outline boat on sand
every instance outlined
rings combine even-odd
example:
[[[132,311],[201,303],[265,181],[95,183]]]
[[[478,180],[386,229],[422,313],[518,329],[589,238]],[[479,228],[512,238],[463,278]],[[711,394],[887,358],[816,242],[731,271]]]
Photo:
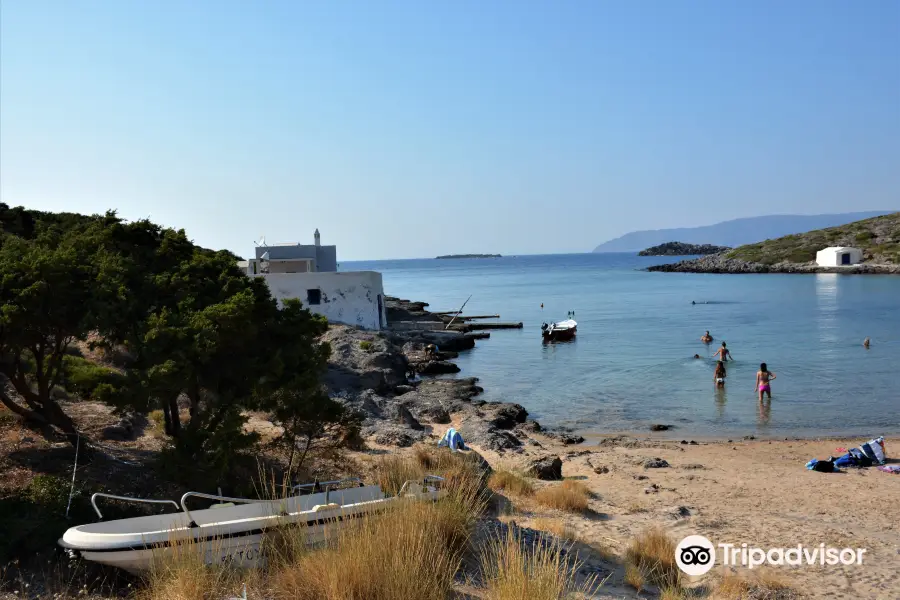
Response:
[[[294,496],[277,500],[256,500],[190,492],[184,494],[179,501],[142,499],[98,493],[92,496],[91,502],[101,521],[69,528],[59,541],[60,546],[80,555],[86,560],[123,569],[136,575],[149,570],[155,557],[174,552],[180,545],[189,544],[202,553],[205,564],[232,563],[241,567],[257,567],[265,561],[261,546],[265,534],[287,526],[305,526],[303,541],[309,546],[325,541],[326,528],[338,527],[352,519],[382,512],[402,501],[409,499],[419,501],[436,500],[443,495],[440,477],[426,476],[422,481],[406,481],[396,496],[387,496],[378,485],[364,486],[359,478],[294,486],[291,491]],[[173,505],[180,511],[149,516],[103,521],[96,501],[103,497],[129,502]],[[205,509],[189,510],[186,501],[193,497],[220,502]],[[355,486],[335,489],[348,484]],[[302,495],[303,490],[314,492]]]
[[[562,341],[574,339],[577,329],[577,325],[576,321],[571,319],[555,323],[543,323],[541,327],[542,332],[542,336],[545,341]]]

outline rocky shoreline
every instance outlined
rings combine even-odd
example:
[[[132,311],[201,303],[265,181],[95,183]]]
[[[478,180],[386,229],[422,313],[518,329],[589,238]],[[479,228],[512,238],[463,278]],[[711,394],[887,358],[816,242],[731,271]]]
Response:
[[[900,274],[900,265],[888,264],[871,264],[865,263],[856,265],[835,267],[821,267],[813,262],[805,263],[795,263],[783,262],[770,265],[728,258],[726,253],[720,253],[694,259],[686,260],[675,263],[651,266],[645,270],[653,272],[711,273],[724,274],[749,274],[772,273],[797,274],[831,273],[852,274]]]
[[[461,352],[474,347],[476,337],[464,333],[426,330],[393,330],[373,332],[342,325],[333,325],[322,339],[331,345],[332,352],[325,384],[331,396],[340,399],[363,416],[362,437],[381,446],[407,447],[430,438],[442,436],[447,427],[457,427],[466,442],[498,452],[522,452],[526,445],[540,448],[540,443],[529,434],[537,433],[565,444],[582,443],[583,437],[567,430],[546,430],[529,416],[525,408],[518,404],[509,402],[486,402],[477,397],[483,391],[475,377],[439,378],[435,376],[460,371],[452,361]],[[438,317],[425,309],[426,303],[389,298],[387,302],[389,327],[392,322],[431,322]],[[426,349],[431,343],[437,347],[436,352]]]

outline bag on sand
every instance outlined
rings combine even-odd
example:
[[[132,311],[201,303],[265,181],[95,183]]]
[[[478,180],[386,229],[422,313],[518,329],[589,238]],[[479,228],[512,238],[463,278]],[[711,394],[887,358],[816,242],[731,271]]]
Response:
[[[821,472],[826,472],[830,473],[840,471],[835,466],[833,457],[828,458],[830,459],[824,460],[811,459],[806,465],[806,469]]]

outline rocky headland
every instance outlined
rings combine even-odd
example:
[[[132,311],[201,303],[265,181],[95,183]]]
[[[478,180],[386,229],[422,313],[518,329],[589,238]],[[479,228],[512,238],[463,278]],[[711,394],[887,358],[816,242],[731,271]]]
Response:
[[[900,264],[883,264],[863,263],[855,265],[834,267],[822,267],[813,262],[794,263],[786,261],[770,264],[748,261],[729,257],[727,252],[681,261],[676,263],[651,266],[646,271],[665,272],[739,274],[781,273],[788,274],[832,273],[853,274],[900,274]]]
[[[331,396],[340,399],[364,416],[362,434],[366,440],[382,446],[407,447],[434,436],[442,436],[447,427],[454,426],[462,432],[465,441],[497,452],[521,452],[526,445],[540,446],[530,435],[539,432],[545,437],[567,444],[581,443],[584,438],[572,432],[560,429],[547,430],[530,418],[525,408],[514,402],[486,402],[478,397],[482,390],[476,377],[440,378],[436,376],[459,372],[458,366],[452,362],[462,352],[473,347],[478,336],[452,331],[407,329],[373,332],[342,325],[332,325],[323,339],[331,345],[332,353],[325,382]],[[427,304],[389,297],[386,302],[389,326],[395,323],[432,323],[440,320],[440,315],[426,310]]]
[[[647,271],[707,273],[784,273],[900,274],[900,211],[831,228],[810,231],[802,234],[790,235],[757,243],[745,245],[731,250],[671,264],[652,266]],[[817,251],[834,246],[858,247],[863,253],[863,261],[856,265],[820,267],[815,261]]]

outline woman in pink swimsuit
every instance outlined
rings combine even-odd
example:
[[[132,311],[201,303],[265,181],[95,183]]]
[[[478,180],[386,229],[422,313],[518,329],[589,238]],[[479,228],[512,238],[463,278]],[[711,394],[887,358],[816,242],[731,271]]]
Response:
[[[760,369],[757,373],[756,380],[756,390],[759,396],[759,401],[762,402],[764,394],[767,394],[769,399],[771,400],[771,392],[770,381],[775,379],[776,375],[773,373],[768,371],[766,363],[761,363]]]

